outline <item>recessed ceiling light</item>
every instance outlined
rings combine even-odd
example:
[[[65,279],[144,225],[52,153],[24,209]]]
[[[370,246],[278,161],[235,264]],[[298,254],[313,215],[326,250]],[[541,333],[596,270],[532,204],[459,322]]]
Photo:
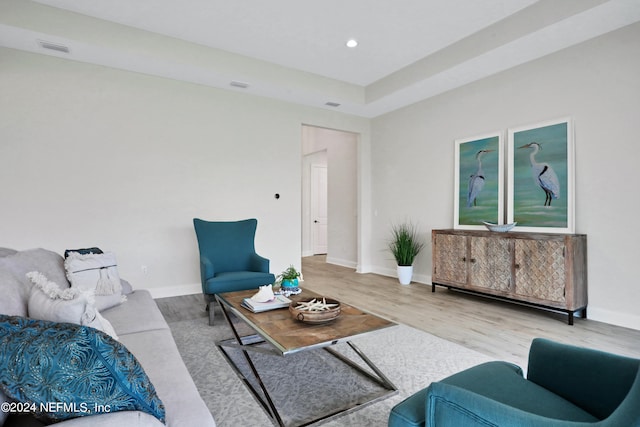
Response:
[[[354,39],[351,39],[346,42],[346,46],[350,48],[354,48],[358,45],[358,41]]]

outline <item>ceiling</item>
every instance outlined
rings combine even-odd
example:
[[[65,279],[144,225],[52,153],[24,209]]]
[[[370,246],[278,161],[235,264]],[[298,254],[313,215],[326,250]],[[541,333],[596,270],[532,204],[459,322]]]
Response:
[[[640,20],[640,0],[324,0],[320,1],[290,0],[183,0],[92,0],[2,0],[0,7],[0,46],[29,51],[253,94],[368,117],[375,117],[609,32]],[[42,49],[39,40],[65,46],[70,52]],[[360,42],[356,48],[348,48],[345,44],[350,37]],[[249,87],[230,86],[231,81],[243,83]]]

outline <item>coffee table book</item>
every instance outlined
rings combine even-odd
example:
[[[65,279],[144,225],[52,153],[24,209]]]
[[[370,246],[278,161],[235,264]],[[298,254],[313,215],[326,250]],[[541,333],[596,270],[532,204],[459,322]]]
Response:
[[[242,306],[247,309],[254,313],[258,313],[275,309],[284,308],[288,307],[291,302],[291,300],[283,295],[275,295],[275,298],[273,300],[266,302],[257,302],[250,299],[252,298],[245,298],[242,302]]]

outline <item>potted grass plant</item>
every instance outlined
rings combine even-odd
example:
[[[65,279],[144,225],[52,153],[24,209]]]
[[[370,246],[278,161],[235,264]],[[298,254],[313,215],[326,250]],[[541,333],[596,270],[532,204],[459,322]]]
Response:
[[[416,226],[409,222],[405,222],[391,226],[391,239],[389,243],[389,249],[393,255],[396,261],[398,278],[401,284],[405,285],[411,282],[413,271],[413,264],[416,257],[424,246],[424,242],[420,241]]]
[[[292,265],[291,265],[276,277],[276,284],[280,284],[282,290],[294,294],[300,292],[299,285],[299,281],[302,277],[302,274],[296,270],[296,268]]]

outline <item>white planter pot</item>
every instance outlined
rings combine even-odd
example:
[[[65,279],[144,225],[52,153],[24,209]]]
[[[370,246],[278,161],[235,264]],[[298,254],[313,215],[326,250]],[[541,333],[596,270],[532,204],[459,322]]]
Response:
[[[412,276],[413,272],[413,266],[397,266],[397,274],[400,284],[405,285],[407,285],[411,283]]]

